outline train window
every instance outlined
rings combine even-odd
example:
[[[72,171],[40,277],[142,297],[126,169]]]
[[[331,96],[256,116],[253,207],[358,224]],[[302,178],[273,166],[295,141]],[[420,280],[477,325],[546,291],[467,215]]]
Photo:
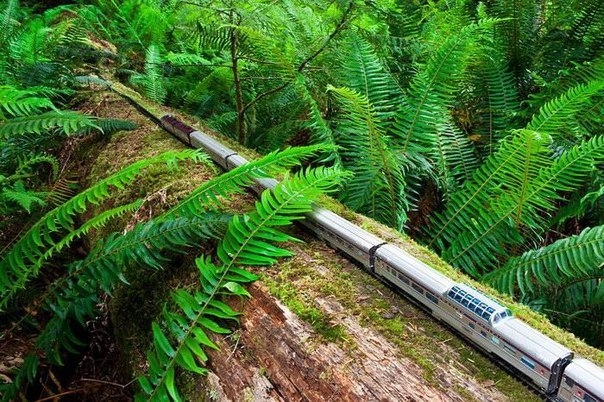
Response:
[[[575,382],[572,378],[565,376],[565,381],[568,386],[572,388],[573,386],[574,388]]]
[[[462,300],[461,302],[464,306],[468,307],[469,304],[472,299],[473,301],[473,296],[469,294],[466,294]]]
[[[485,339],[487,336],[487,334],[483,331],[480,332],[481,336],[483,336]]]
[[[422,294],[424,293],[423,289],[418,285],[414,283],[412,283],[412,288],[418,292]]]
[[[406,276],[405,276],[401,274],[398,275],[400,276],[398,276],[401,281],[406,284],[409,285],[410,282],[409,281]]]
[[[462,290],[461,289],[455,297],[455,300],[459,302],[461,302],[463,298],[466,294],[466,292]]]
[[[585,402],[597,402],[598,400],[588,394],[585,394],[583,400]]]
[[[475,324],[471,322],[468,323],[468,324],[470,328],[475,329]]]
[[[482,318],[483,318],[488,321],[490,319],[491,315],[488,311],[486,311],[482,313]]]
[[[459,291],[459,287],[457,286],[453,286],[448,293],[448,296],[451,298],[455,298],[456,295]]]
[[[508,352],[514,355],[515,355],[516,352],[514,348],[505,343],[503,343],[503,348]]]
[[[522,356],[521,359],[520,359],[523,364],[533,370],[535,369],[535,363],[531,360],[528,358],[524,356]]]
[[[435,296],[435,295],[427,291],[426,291],[425,295],[427,299],[433,302],[434,303],[438,304],[438,300]]]
[[[468,306],[468,308],[472,310],[473,311],[475,311],[476,307],[479,305],[480,301],[479,299],[475,298],[473,298],[470,302]]]
[[[500,343],[500,342],[499,338],[495,336],[491,336],[491,342],[497,345],[501,344]]]

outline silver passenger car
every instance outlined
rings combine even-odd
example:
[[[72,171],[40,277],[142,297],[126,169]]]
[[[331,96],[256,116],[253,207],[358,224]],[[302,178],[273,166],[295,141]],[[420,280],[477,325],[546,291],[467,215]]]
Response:
[[[558,395],[559,400],[577,402],[604,402],[604,369],[586,359],[579,358],[572,361],[565,369]]]
[[[315,233],[318,237],[324,240],[328,243],[351,257],[366,268],[371,269],[373,264],[370,257],[375,249],[385,242],[383,240],[341,217],[333,212],[321,207],[316,206],[311,213],[307,214],[307,219],[301,222],[305,226]]]
[[[375,272],[394,284],[424,305],[435,314],[434,315],[440,318],[441,316],[438,306],[441,295],[447,291],[454,283],[448,278],[439,272],[433,269],[398,247],[390,244],[385,244],[377,249],[375,256]]]
[[[509,319],[494,327],[493,331],[502,341],[505,360],[512,364],[515,368],[529,377],[548,394],[555,393],[560,383],[563,370],[572,361],[573,353],[569,349],[556,342],[518,319]]]

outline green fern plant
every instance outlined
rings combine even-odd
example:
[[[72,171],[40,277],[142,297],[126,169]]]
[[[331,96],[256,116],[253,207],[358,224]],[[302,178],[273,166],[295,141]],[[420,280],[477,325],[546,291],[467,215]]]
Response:
[[[180,290],[172,294],[179,311],[175,312],[166,309],[162,315],[162,323],[152,323],[154,350],[148,354],[150,367],[148,375],[138,377],[143,392],[136,397],[141,400],[182,400],[175,385],[175,370],[177,366],[199,374],[205,373],[205,369],[199,365],[208,360],[204,348],[217,348],[206,333],[229,333],[227,329],[216,323],[217,318],[235,321],[238,314],[217,298],[226,295],[249,296],[241,284],[252,281],[257,277],[239,268],[244,265],[272,265],[278,258],[290,256],[290,252],[275,246],[270,243],[295,240],[290,236],[278,231],[274,227],[289,225],[312,210],[312,202],[320,194],[333,188],[343,174],[333,169],[305,170],[291,178],[287,176],[272,192],[265,191],[256,205],[256,211],[239,217],[235,216],[230,223],[225,238],[218,244],[217,255],[221,265],[215,265],[208,257],[200,257],[196,261],[200,273],[201,287],[193,294]]]
[[[472,53],[477,47],[480,38],[498,21],[494,20],[485,20],[478,24],[473,24],[466,26],[457,33],[448,38],[434,53],[413,78],[408,89],[409,95],[405,102],[397,109],[393,132],[397,137],[402,152],[407,153],[411,159],[415,155],[429,154],[433,147],[438,133],[446,122],[448,111],[453,108],[456,90],[460,82],[459,80],[468,65]]]
[[[133,76],[131,80],[133,84],[141,86],[144,90],[145,95],[152,100],[159,103],[163,103],[167,94],[164,82],[164,78],[162,73],[163,61],[158,46],[152,44],[146,49],[146,53],[144,70],[144,74],[138,74]]]
[[[101,293],[111,294],[120,283],[127,287],[131,268],[138,267],[155,270],[159,269],[174,256],[213,238],[221,238],[231,216],[210,211],[221,208],[225,198],[240,192],[259,178],[266,178],[299,163],[301,158],[319,152],[320,146],[291,149],[274,153],[233,170],[202,185],[175,207],[149,222],[135,226],[132,230],[124,234],[114,234],[98,242],[86,258],[72,263],[65,274],[50,285],[49,289],[36,297],[34,312],[42,307],[52,314],[47,322],[37,324],[42,330],[37,339],[36,346],[49,362],[62,365],[64,351],[75,353],[82,348],[82,342],[76,334],[74,325],[84,326],[86,321],[95,314]],[[23,264],[17,264],[18,269],[9,270],[9,276],[3,279],[10,281],[3,295],[3,303],[8,302],[19,290],[19,285],[24,284],[37,273],[42,265],[77,238],[100,226],[120,213],[131,210],[139,205],[139,201],[111,209],[92,218],[63,236],[61,229],[70,224],[74,214],[82,211],[89,202],[98,203],[112,194],[112,188],[125,186],[138,176],[141,170],[153,163],[167,162],[171,165],[182,159],[210,160],[193,151],[172,152],[139,162],[97,184],[45,217],[12,248],[1,263],[23,260]],[[34,317],[23,317],[19,322],[30,320]],[[236,276],[238,271],[235,267],[231,275]]]
[[[581,186],[590,173],[604,158],[604,137],[596,137],[564,152],[555,160],[549,147],[550,137],[529,130],[515,132],[475,173],[471,181],[452,196],[445,211],[434,217],[428,235],[432,240],[431,245],[438,247],[445,259],[476,277],[495,268],[509,247],[522,245],[525,236],[530,236],[531,232],[542,233],[548,225],[542,214],[556,209],[555,203],[562,198],[562,192],[571,192]]]
[[[66,350],[75,353],[80,347],[81,342],[76,335],[67,335],[73,331],[72,326],[74,322],[82,327],[96,312],[101,294],[112,294],[119,284],[128,285],[132,270],[137,267],[152,270],[162,269],[176,254],[182,254],[204,242],[222,237],[230,218],[228,214],[206,213],[202,217],[178,218],[163,222],[151,221],[137,225],[131,230],[124,234],[115,233],[97,243],[85,259],[74,262],[67,268],[67,275],[55,281],[49,289],[39,300],[45,309],[54,314],[44,327],[37,340],[36,346],[44,351],[46,358],[53,364],[62,365],[62,351]],[[109,214],[111,210],[103,214]]]
[[[572,328],[573,332],[595,345],[601,345],[604,326],[601,319],[604,303],[602,281],[604,274],[602,270],[604,263],[604,226],[598,226],[583,230],[580,234],[562,239],[538,249],[529,250],[520,256],[511,258],[503,267],[484,276],[482,280],[500,291],[507,293],[536,309],[548,314],[555,323],[561,326]]]
[[[29,280],[37,275],[44,262],[62,248],[69,244],[76,238],[88,232],[91,228],[100,226],[108,221],[112,217],[137,208],[139,204],[135,203],[123,208],[117,208],[109,214],[97,216],[90,223],[73,232],[74,215],[84,212],[90,204],[97,204],[111,195],[114,190],[122,188],[137,178],[146,167],[159,163],[174,163],[179,160],[189,159],[200,160],[200,154],[192,151],[181,152],[170,152],[151,158],[137,162],[108,178],[102,180],[63,204],[47,213],[22,236],[0,260],[0,307],[4,307],[13,295],[24,287]],[[61,235],[65,230],[68,234]],[[56,235],[60,235],[58,241]]]
[[[520,256],[512,258],[501,268],[484,276],[484,281],[498,289],[512,295],[518,294],[522,297],[528,296],[529,299],[535,299],[557,290],[575,285],[580,282],[603,279],[604,275],[601,268],[604,263],[604,226],[599,226],[586,229],[577,235],[562,239],[547,246],[526,252]]]
[[[337,141],[342,147],[341,156],[345,167],[354,174],[354,178],[348,182],[341,196],[342,201],[353,209],[369,215],[386,224],[401,229],[406,221],[405,183],[402,168],[402,160],[397,157],[397,148],[392,149],[391,140],[381,126],[379,117],[373,106],[366,97],[346,88],[329,87],[328,91],[341,106],[343,112],[338,121],[338,125],[336,129]]]
[[[573,144],[580,140],[586,133],[580,129],[581,125],[576,121],[576,117],[591,105],[590,101],[595,96],[602,93],[604,89],[604,76],[584,84],[580,84],[569,89],[565,93],[546,103],[540,108],[539,113],[535,114],[527,126],[528,129],[543,132],[552,135],[557,143],[562,145],[569,143]]]

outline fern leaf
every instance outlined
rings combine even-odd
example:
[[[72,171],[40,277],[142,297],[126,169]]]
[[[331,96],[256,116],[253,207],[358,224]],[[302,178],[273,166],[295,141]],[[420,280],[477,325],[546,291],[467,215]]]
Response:
[[[212,63],[206,59],[199,55],[190,53],[177,53],[169,52],[164,58],[167,62],[171,63],[176,66],[194,66],[211,65]]]
[[[0,307],[5,306],[9,299],[37,272],[40,261],[51,257],[44,251],[52,249],[57,245],[57,240],[52,237],[64,230],[70,231],[76,214],[84,212],[89,204],[97,204],[110,196],[113,189],[122,188],[136,179],[144,168],[160,163],[174,163],[178,160],[191,159],[197,160],[199,156],[197,152],[187,150],[179,152],[168,152],[155,157],[136,162],[112,176],[101,181],[60,206],[50,211],[27,231],[0,260]]]
[[[468,138],[451,122],[446,123],[437,140],[437,159],[438,167],[439,187],[443,195],[443,199],[447,200],[455,190],[457,190],[465,181],[469,180],[474,172],[478,167],[479,161],[475,153],[475,149]]]
[[[145,71],[143,75],[137,75],[132,78],[133,83],[141,85],[144,88],[145,94],[149,99],[162,104],[167,94],[167,93],[164,83],[163,75],[161,71],[163,62],[159,49],[156,45],[151,45],[146,49],[145,67]]]
[[[408,99],[397,109],[393,132],[397,135],[402,151],[406,153],[423,153],[432,151],[438,133],[446,120],[448,110],[452,108],[459,80],[468,65],[469,58],[472,53],[472,48],[486,29],[494,24],[495,20],[488,20],[478,24],[474,24],[464,27],[461,31],[447,39],[414,77],[410,85]]]
[[[161,269],[168,256],[174,253],[181,254],[203,242],[213,238],[220,238],[226,229],[229,216],[216,214],[207,214],[201,218],[180,218],[160,223],[153,220],[136,226],[126,234],[116,233],[98,243],[85,259],[75,262],[68,267],[69,274],[55,281],[43,298],[42,302],[46,309],[57,314],[47,324],[39,338],[38,344],[53,361],[60,364],[61,349],[78,349],[77,337],[72,338],[64,336],[64,330],[72,326],[73,320],[83,327],[87,320],[96,314],[100,294],[105,293],[111,294],[119,282],[127,283],[128,270],[135,266],[153,269]]]
[[[17,204],[28,213],[31,213],[33,204],[37,204],[39,206],[45,206],[44,197],[45,199],[48,193],[36,191],[26,190],[22,181],[18,181],[14,183],[12,188],[8,187],[3,188],[0,194],[0,200],[4,200],[16,203]]]
[[[580,84],[571,88],[563,94],[542,106],[538,114],[533,117],[527,128],[533,130],[550,134],[559,143],[563,143],[567,142],[576,143],[576,130],[570,132],[572,138],[568,138],[567,132],[571,122],[573,122],[573,117],[587,106],[594,95],[601,93],[604,89],[604,79],[592,81],[586,84]]]
[[[377,118],[381,121],[384,122],[392,116],[394,109],[401,100],[402,92],[398,87],[392,76],[388,73],[368,42],[353,35],[345,45],[344,51],[346,55],[342,63],[343,75],[347,87],[366,97],[375,110]]]
[[[19,135],[36,134],[40,134],[52,129],[58,129],[68,135],[76,133],[87,128],[98,128],[94,119],[76,112],[70,111],[53,111],[31,116],[17,117],[5,121],[0,127],[0,138],[5,139]]]
[[[543,248],[528,251],[521,256],[510,259],[503,267],[489,274],[484,276],[484,280],[499,290],[512,295],[518,290],[522,296],[529,294],[533,298],[546,294],[554,289],[573,285],[579,282],[604,278],[602,267],[604,263],[604,226],[599,226],[592,228],[587,228],[578,235],[563,239]]]
[[[260,159],[241,166],[223,174],[215,179],[200,186],[173,208],[157,219],[163,220],[178,216],[191,216],[213,207],[219,207],[221,203],[220,197],[224,197],[229,194],[239,192],[246,187],[252,185],[256,179],[272,177],[286,169],[299,164],[301,159],[312,155],[324,150],[326,146],[318,145],[304,147],[290,148],[277,152],[273,152]]]
[[[106,118],[94,118],[95,127],[87,127],[77,133],[81,135],[99,131],[105,135],[109,135],[115,132],[120,131],[126,131],[133,130],[137,128],[137,124],[129,120]]]
[[[10,86],[4,85],[0,87],[0,120],[13,117],[29,116],[50,109],[56,109],[51,101],[38,91],[30,89],[26,90],[20,90]]]
[[[331,150],[336,144],[334,134],[327,122],[323,117],[317,102],[312,96],[307,86],[307,83],[302,74],[298,74],[295,83],[297,89],[303,99],[307,104],[309,108],[309,120],[306,127],[312,132],[310,143],[312,144],[325,143]],[[319,158],[320,162],[327,163],[332,162],[335,167],[341,167],[341,159],[338,152],[328,151],[322,154]]]
[[[351,171],[354,175],[345,188],[341,198],[344,203],[353,209],[366,214],[382,222],[397,228],[401,230],[406,220],[406,210],[405,183],[400,161],[396,155],[396,149],[392,149],[389,138],[382,127],[374,109],[366,97],[346,88],[336,88],[329,86],[328,90],[336,99],[342,110],[338,121],[337,134],[338,143],[342,146],[341,156],[345,167]]]
[[[431,243],[439,246],[445,259],[474,275],[479,276],[478,267],[487,272],[497,264],[498,257],[506,252],[505,247],[522,242],[522,228],[529,227],[537,231],[545,225],[542,213],[555,209],[555,201],[560,199],[559,192],[574,191],[604,157],[604,137],[596,137],[563,153],[558,159],[553,159],[548,147],[549,138],[527,130],[521,130],[503,143],[497,153],[493,154],[474,175],[472,180],[461,190],[452,196],[446,210],[432,219]]]
[[[138,377],[143,393],[137,398],[150,400],[181,399],[173,381],[175,366],[199,373],[206,371],[197,364],[208,360],[203,349],[216,347],[207,335],[207,331],[222,333],[227,331],[216,323],[216,319],[236,320],[238,314],[227,305],[215,299],[219,294],[231,294],[232,282],[245,283],[256,278],[236,267],[241,264],[267,265],[290,253],[270,245],[267,241],[288,241],[292,237],[279,232],[273,227],[287,225],[312,210],[312,203],[322,192],[330,190],[344,174],[333,169],[324,168],[316,170],[307,170],[292,177],[287,177],[271,192],[265,191],[257,203],[255,212],[231,221],[225,237],[218,246],[218,256],[223,265],[219,267],[202,257],[196,260],[200,273],[201,289],[193,294],[181,290],[174,293],[173,297],[181,312],[177,313],[165,311],[163,315],[165,331],[155,322],[152,327],[155,350],[147,355],[150,367],[148,376]]]

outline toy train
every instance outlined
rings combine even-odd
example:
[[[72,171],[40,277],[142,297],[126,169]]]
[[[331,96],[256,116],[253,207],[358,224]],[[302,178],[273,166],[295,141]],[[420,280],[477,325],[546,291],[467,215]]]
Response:
[[[451,326],[476,346],[520,372],[550,400],[565,401],[604,402],[604,369],[585,359],[573,358],[573,352],[513,316],[510,310],[497,301],[464,283],[457,283],[425,264],[398,247],[388,243],[327,209],[315,207],[304,222],[307,227],[333,247],[343,252],[367,269],[404,292],[420,304],[435,317]],[[246,159],[214,139],[166,114],[159,120],[162,127],[188,145],[205,150],[217,164],[228,170],[246,163]],[[272,188],[277,182],[272,179],[265,179],[258,182],[259,189]]]

